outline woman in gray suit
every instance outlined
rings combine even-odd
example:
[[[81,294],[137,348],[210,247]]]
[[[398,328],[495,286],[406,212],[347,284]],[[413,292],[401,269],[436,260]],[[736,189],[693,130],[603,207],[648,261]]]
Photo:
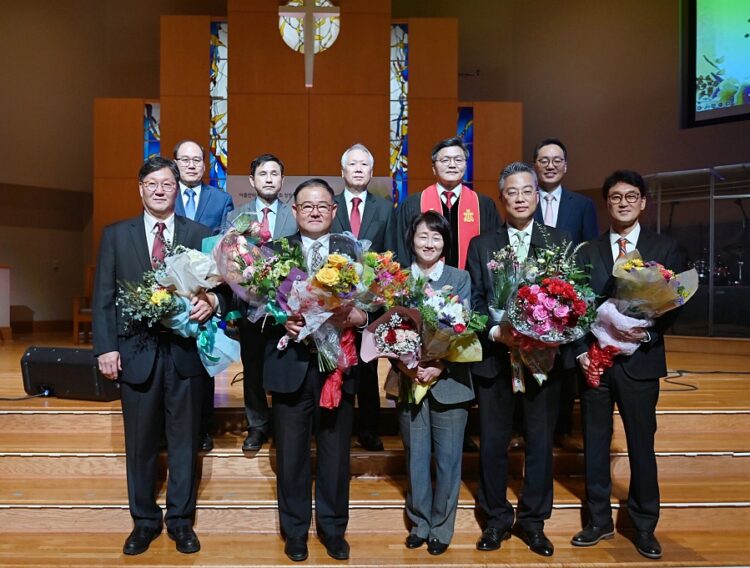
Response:
[[[424,384],[433,383],[428,393],[418,405],[401,403],[399,407],[399,422],[406,453],[406,461],[409,480],[406,501],[407,514],[413,525],[405,543],[407,548],[417,548],[427,542],[429,554],[438,555],[445,552],[453,535],[461,478],[462,447],[469,408],[474,396],[468,365],[441,361],[422,361],[418,367],[416,377],[411,379],[401,372],[401,381],[415,380]],[[450,246],[451,231],[448,221],[436,212],[430,211],[415,217],[407,232],[407,242],[415,259],[410,268],[414,277],[422,276],[435,291],[447,286],[463,300],[471,300],[470,279],[468,272],[447,265],[440,259]],[[436,476],[434,492],[431,477],[431,462],[434,450]]]

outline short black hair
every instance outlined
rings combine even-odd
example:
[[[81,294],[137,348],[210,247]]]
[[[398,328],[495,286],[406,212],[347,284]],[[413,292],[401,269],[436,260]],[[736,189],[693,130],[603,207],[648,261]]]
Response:
[[[178,142],[174,147],[173,152],[173,156],[176,161],[177,157],[177,153],[181,146],[187,143],[194,143],[200,148],[202,156],[205,157],[206,152],[203,146],[198,142],[194,140],[190,139],[183,139]]]
[[[418,227],[421,223],[425,223],[429,230],[438,232],[442,236],[444,244],[443,248],[443,252],[450,249],[451,245],[451,227],[449,221],[442,215],[434,211],[427,211],[413,218],[407,230],[406,237],[407,245],[413,256],[415,253],[413,241]]]
[[[431,158],[432,162],[435,162],[437,158],[437,155],[442,149],[450,147],[460,147],[463,151],[467,160],[469,156],[469,152],[468,148],[460,137],[452,137],[439,141],[433,148],[431,152]]]
[[[535,147],[533,153],[533,162],[536,162],[538,155],[539,150],[543,147],[547,145],[556,145],[562,149],[564,158],[567,162],[568,155],[566,147],[559,138],[549,137],[551,138],[546,138],[539,142]]]
[[[179,170],[175,162],[164,158],[160,156],[155,156],[147,159],[142,165],[139,171],[139,182],[142,182],[145,177],[152,173],[166,168],[170,170],[177,182],[180,179]]]
[[[284,174],[284,165],[282,161],[276,156],[270,153],[266,153],[257,157],[251,162],[250,169],[250,175],[253,177],[257,169],[257,168],[268,162],[275,162],[279,164],[282,177]]]
[[[293,196],[296,204],[298,194],[303,190],[309,187],[318,186],[323,188],[327,190],[330,195],[332,199],[335,199],[335,193],[331,186],[329,185],[327,181],[321,178],[311,178],[304,181],[298,185],[294,191]]]
[[[609,195],[609,190],[618,183],[622,182],[635,187],[638,189],[642,198],[648,198],[648,191],[647,186],[643,178],[637,171],[623,169],[621,170],[617,170],[605,179],[602,188],[602,194],[604,199],[607,200]]]

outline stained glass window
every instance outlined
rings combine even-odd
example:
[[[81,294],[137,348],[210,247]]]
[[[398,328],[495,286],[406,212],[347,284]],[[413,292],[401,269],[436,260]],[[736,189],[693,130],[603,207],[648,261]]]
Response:
[[[228,96],[227,74],[228,70],[228,44],[227,21],[216,21],[211,23],[210,56],[210,96],[209,179],[209,184],[225,190],[226,184],[228,157],[228,122],[227,118]]]
[[[143,158],[146,160],[151,157],[160,155],[160,104],[152,102],[144,104],[144,126],[143,124],[144,137]]]
[[[469,150],[469,157],[467,161],[465,174],[463,183],[469,187],[473,187],[473,107],[471,106],[459,106],[458,111],[457,136],[461,138]]]
[[[392,201],[397,205],[407,198],[408,190],[407,178],[408,166],[408,26],[404,24],[396,24],[391,26],[390,85],[390,144],[389,153],[390,171],[392,179]]]
[[[337,39],[340,29],[340,18],[336,16],[327,16],[321,17],[315,16],[314,48],[313,52],[317,54],[329,48]],[[300,17],[280,16],[279,21],[279,29],[285,43],[292,49],[304,54],[304,14],[300,12]],[[314,0],[314,7],[334,8],[336,6],[329,0]],[[286,5],[292,7],[300,7],[304,5],[303,0],[290,0]]]

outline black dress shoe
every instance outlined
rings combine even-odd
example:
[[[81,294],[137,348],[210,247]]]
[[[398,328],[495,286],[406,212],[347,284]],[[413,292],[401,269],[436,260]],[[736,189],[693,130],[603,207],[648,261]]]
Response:
[[[449,545],[441,542],[435,538],[434,538],[429,541],[427,550],[429,554],[437,556],[443,554],[447,550]]]
[[[308,556],[308,549],[306,539],[302,538],[287,538],[284,549],[284,551],[288,558],[293,561],[298,562],[306,560]]]
[[[214,447],[214,443],[212,438],[210,434],[205,433],[200,435],[199,440],[199,447],[201,451],[205,451],[207,452],[211,451]]]
[[[123,553],[127,555],[137,555],[146,551],[149,547],[151,542],[161,534],[162,530],[162,526],[156,527],[136,526],[127,538],[123,548]]]
[[[415,549],[421,547],[425,543],[427,539],[419,537],[415,534],[410,533],[405,540],[405,544],[406,548],[411,549]]]
[[[337,560],[346,560],[349,558],[350,546],[343,536],[333,536],[321,538],[329,556]]]
[[[384,451],[384,446],[380,437],[376,433],[368,432],[364,432],[359,435],[358,440],[359,444],[365,449],[369,451]]]
[[[266,434],[259,430],[255,429],[250,431],[243,443],[242,448],[243,451],[258,451],[267,440],[268,438]]]
[[[484,530],[479,540],[477,541],[476,546],[477,550],[484,551],[491,551],[499,549],[503,540],[507,540],[511,537],[511,533],[509,529],[501,529],[490,527]]]
[[[186,554],[197,553],[200,549],[200,542],[194,530],[189,526],[180,526],[172,530],[168,528],[168,536],[175,541],[177,551]]]
[[[638,552],[645,557],[652,559],[660,559],[662,556],[662,549],[660,544],[652,532],[638,531],[636,534],[635,545]]]
[[[554,547],[550,540],[547,538],[542,529],[537,529],[525,530],[519,527],[517,530],[518,535],[528,546],[531,551],[542,556],[552,556],[554,551]]]
[[[479,448],[475,441],[467,434],[465,434],[463,444],[463,453],[475,453],[479,452]]]
[[[602,526],[597,526],[590,523],[586,525],[586,527],[575,535],[571,540],[571,545],[582,547],[592,546],[603,540],[607,540],[613,538],[614,534],[614,526],[611,521],[608,525]]]

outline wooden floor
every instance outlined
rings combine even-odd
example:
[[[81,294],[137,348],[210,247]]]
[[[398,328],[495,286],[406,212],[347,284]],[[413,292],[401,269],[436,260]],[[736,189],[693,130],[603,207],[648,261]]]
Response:
[[[431,558],[424,549],[408,550],[402,544],[407,532],[403,509],[405,482],[404,458],[391,401],[382,400],[386,451],[371,453],[353,445],[350,521],[347,537],[352,547],[350,562],[334,562],[311,533],[308,565],[405,566],[433,565],[540,566],[713,566],[750,564],[750,416],[750,341],[669,339],[669,369],[683,371],[663,382],[658,408],[657,454],[663,509],[657,533],[665,550],[662,561],[648,561],[633,549],[625,506],[629,476],[625,438],[618,419],[612,446],[613,499],[618,533],[614,539],[586,549],[570,546],[570,538],[580,527],[583,494],[582,453],[577,447],[555,448],[555,498],[553,515],[544,528],[557,548],[549,560],[533,554],[515,537],[496,552],[480,553],[473,547],[480,532],[475,509],[478,463],[477,454],[465,454],[455,537],[446,555]],[[164,533],[145,554],[133,558],[121,555],[122,543],[131,526],[127,503],[120,402],[100,403],[49,398],[0,401],[0,566],[274,566],[291,564],[282,552],[275,501],[275,451],[271,444],[250,455],[241,451],[244,423],[241,382],[231,383],[240,369],[237,365],[217,379],[217,448],[201,457],[196,527],[204,547],[197,555],[180,555]],[[19,361],[28,346],[70,346],[67,334],[21,338],[0,344],[0,399],[24,397]],[[512,450],[509,498],[514,503],[521,486],[523,451]],[[474,414],[469,425],[478,440]],[[158,500],[164,504],[163,486]]]

